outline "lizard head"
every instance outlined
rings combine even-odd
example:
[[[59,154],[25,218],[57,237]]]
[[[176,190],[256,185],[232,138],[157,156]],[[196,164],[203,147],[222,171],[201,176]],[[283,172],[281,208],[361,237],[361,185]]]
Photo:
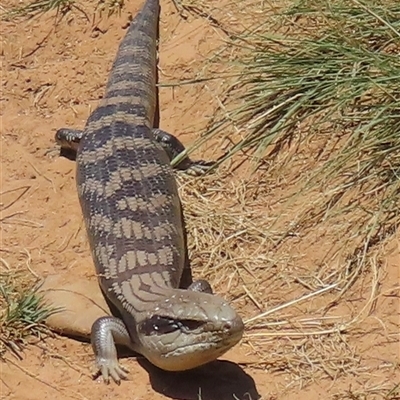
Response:
[[[214,360],[238,343],[242,337],[244,328],[243,321],[233,308],[222,298],[215,295],[187,290],[173,290],[159,302],[155,308],[147,313],[146,317],[137,322],[137,329],[140,351],[152,363],[162,369],[170,371],[181,371],[194,368]]]

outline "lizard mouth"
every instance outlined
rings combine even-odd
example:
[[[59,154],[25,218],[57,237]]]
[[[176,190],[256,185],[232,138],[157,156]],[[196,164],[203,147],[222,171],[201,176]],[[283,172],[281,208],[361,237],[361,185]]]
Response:
[[[206,342],[186,345],[178,347],[170,351],[161,354],[153,355],[146,355],[146,358],[155,365],[160,368],[167,371],[183,371],[193,369],[213,361],[224,354],[240,340],[240,336],[233,341],[231,337],[229,341],[217,342]]]
[[[243,333],[242,329],[237,331],[227,336],[219,337],[217,334],[211,335],[203,340],[192,343],[188,343],[180,345],[177,345],[177,341],[173,341],[175,346],[173,349],[167,347],[165,352],[160,352],[162,357],[169,358],[189,356],[193,356],[200,353],[211,354],[216,358],[227,351],[241,340]]]

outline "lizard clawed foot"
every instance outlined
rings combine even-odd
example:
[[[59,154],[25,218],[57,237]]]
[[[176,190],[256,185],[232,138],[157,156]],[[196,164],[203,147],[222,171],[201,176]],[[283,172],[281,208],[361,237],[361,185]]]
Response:
[[[115,343],[118,343],[129,347],[131,343],[129,334],[125,325],[122,320],[111,316],[106,316],[98,319],[93,323],[91,334],[91,341],[95,356],[97,372],[94,376],[95,379],[102,375],[104,383],[108,384],[111,377],[115,383],[119,385],[122,379],[127,379],[128,373],[128,369],[119,365]]]
[[[92,374],[92,378],[95,380],[102,376],[103,380],[106,384],[110,384],[110,376],[117,385],[120,385],[121,380],[127,380],[128,375],[129,371],[127,368],[120,365],[117,360],[114,361],[102,359],[98,359],[96,362],[96,366],[97,370],[96,372]]]
[[[203,160],[193,161],[192,162],[189,158],[189,165],[183,169],[184,173],[188,175],[195,176],[199,176],[203,175],[208,172],[212,168],[215,163],[213,162],[208,162]],[[177,168],[181,167],[179,166],[179,164]]]

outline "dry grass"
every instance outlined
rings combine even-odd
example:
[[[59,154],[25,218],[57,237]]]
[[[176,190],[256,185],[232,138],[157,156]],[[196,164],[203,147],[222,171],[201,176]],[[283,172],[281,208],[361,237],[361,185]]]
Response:
[[[26,268],[12,268],[5,259],[0,258],[0,358],[2,358],[7,351],[11,351],[18,359],[21,359],[20,353],[28,343],[34,340],[39,340],[49,335],[49,330],[44,324],[44,320],[55,311],[51,306],[44,304],[41,298],[36,292],[38,279]]]
[[[232,160],[233,155],[245,152],[257,167],[277,176],[281,175],[292,188],[287,192],[288,206],[310,196],[314,199],[291,219],[291,228],[314,228],[328,218],[349,218],[348,233],[343,239],[354,243],[354,254],[362,257],[363,250],[393,235],[399,220],[396,200],[400,191],[398,150],[400,146],[398,110],[399,102],[397,83],[400,72],[397,55],[399,47],[400,25],[396,16],[400,10],[396,2],[388,1],[359,3],[355,2],[331,1],[322,8],[319,2],[309,0],[296,3],[285,9],[278,10],[275,6],[249,1],[241,9],[229,2],[222,11],[206,3],[196,3],[196,15],[211,15],[224,32],[227,44],[211,59],[205,77],[225,78],[224,92],[216,96],[217,110],[199,144],[218,137],[226,151],[218,163]],[[238,21],[252,21],[251,29],[245,24],[232,24],[234,16]],[[193,2],[181,2],[189,10],[193,10]],[[290,168],[297,173],[288,174]]]
[[[270,8],[259,20],[250,8],[244,7],[235,16],[245,22],[252,15],[253,30],[244,27],[240,34],[229,29],[231,2],[220,12],[203,3],[199,4],[194,14],[204,17],[226,34],[228,45],[211,59],[203,79],[211,76],[225,79],[224,91],[216,91],[215,100],[218,110],[198,143],[219,138],[220,147],[227,149],[220,162],[234,158],[230,171],[237,176],[244,168],[235,169],[245,159],[255,161],[258,171],[243,185],[231,175],[216,179],[234,184],[210,183],[211,190],[196,195],[194,202],[201,202],[203,209],[189,215],[196,220],[190,227],[203,239],[195,241],[194,256],[204,255],[198,265],[215,265],[202,273],[214,277],[217,266],[225,278],[223,287],[237,303],[253,307],[253,315],[247,322],[247,342],[260,359],[260,366],[269,370],[290,372],[291,379],[287,387],[325,378],[334,382],[347,376],[373,376],[373,370],[366,366],[354,344],[354,337],[368,338],[369,315],[374,314],[383,280],[384,245],[393,239],[400,221],[397,204],[399,190],[398,91],[395,85],[400,71],[392,49],[398,49],[399,27],[396,16],[398,3],[384,2],[387,8],[357,2],[330,2],[326,9],[310,1],[303,1],[284,13],[270,19]],[[354,383],[346,393],[337,394],[334,398],[395,398],[391,391],[394,385],[387,380],[362,387]],[[313,262],[309,258],[302,267],[302,252],[313,254]],[[227,208],[221,199],[232,199],[235,205]],[[192,198],[197,190],[192,188],[184,193]],[[358,300],[357,310],[347,306]],[[389,372],[399,368],[394,364],[387,367]],[[305,304],[297,301],[309,296]],[[230,243],[233,234],[238,244]]]
[[[3,20],[15,20],[21,18],[25,18],[29,19],[35,17],[39,17],[45,13],[55,11],[56,13],[56,21],[61,18],[69,12],[75,9],[84,15],[89,22],[90,18],[83,8],[79,1],[73,0],[33,0],[21,5],[2,7],[1,18]],[[115,13],[120,13],[124,2],[123,0],[98,0],[95,7],[94,13],[98,13],[100,16],[105,14],[109,17]]]
[[[13,254],[11,250],[4,248],[3,237],[6,225],[17,225],[37,228],[38,224],[27,219],[20,219],[20,215],[25,214],[24,210],[10,211],[13,207],[17,206],[19,201],[26,196],[31,188],[30,186],[23,186],[15,189],[5,190],[0,193],[0,236],[2,247],[1,254],[9,256],[14,262],[18,260],[17,266],[13,266],[4,258],[0,256],[0,359],[2,359],[7,351],[11,351],[17,358],[21,359],[20,353],[31,340],[38,340],[50,334],[49,330],[44,324],[44,320],[50,315],[57,310],[45,304],[37,293],[39,278],[31,267],[31,254],[25,249],[18,254]]]
[[[251,193],[257,184],[257,180],[239,182],[232,179],[226,171],[223,176],[216,174],[201,180],[181,180],[181,190],[189,235],[190,255],[196,275],[209,279],[219,292],[225,293],[234,305],[245,314],[246,333],[244,340],[259,360],[255,367],[278,373],[284,372],[291,375],[285,389],[290,389],[293,385],[301,387],[315,380],[324,379],[336,380],[349,375],[355,376],[369,373],[356,350],[349,340],[361,331],[366,335],[364,322],[371,314],[380,295],[379,288],[382,278],[381,263],[371,256],[360,265],[352,267],[351,257],[346,261],[346,253],[340,258],[332,259],[330,264],[316,266],[308,265],[308,275],[295,267],[303,258],[286,252],[284,246],[277,252],[276,243],[284,231],[279,231],[275,213],[265,213],[265,204],[268,200],[267,183],[258,188],[258,197],[252,197]],[[352,310],[343,305],[359,298],[357,310]],[[306,234],[302,239],[303,243],[309,240]]]
[[[372,398],[379,400],[400,400],[400,394],[399,383],[393,384],[374,385],[366,387],[361,390],[355,390],[349,389],[342,393],[333,396],[333,400],[367,400]]]

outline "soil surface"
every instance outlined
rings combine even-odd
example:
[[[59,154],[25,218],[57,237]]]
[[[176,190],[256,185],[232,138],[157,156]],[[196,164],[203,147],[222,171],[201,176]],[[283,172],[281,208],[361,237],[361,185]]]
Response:
[[[137,0],[125,4],[120,16],[116,15],[92,18],[93,7],[89,4],[87,14],[73,7],[56,25],[54,12],[26,21],[2,21],[1,26],[0,58],[2,66],[1,118],[1,180],[2,204],[11,204],[5,211],[2,228],[0,256],[13,266],[26,266],[39,277],[57,274],[64,276],[66,285],[77,277],[95,281],[94,271],[76,193],[73,161],[58,156],[54,141],[55,130],[61,127],[82,128],[89,114],[102,96],[109,70],[130,15],[135,15],[142,3]],[[90,376],[93,355],[89,344],[59,336],[47,339],[27,348],[21,362],[10,354],[1,366],[0,399],[20,400],[71,399],[200,399],[204,400],[305,399],[339,398],[358,399],[387,399],[388,389],[400,382],[399,366],[399,280],[400,250],[398,236],[384,247],[380,257],[379,294],[372,312],[354,332],[348,334],[346,342],[357,360],[357,370],[341,373],[337,370],[330,377],[309,379],[304,386],[293,379],[293,371],[271,367],[267,356],[279,346],[268,337],[252,342],[250,335],[220,360],[196,370],[185,373],[169,373],[158,371],[144,360],[128,357],[122,361],[130,370],[129,380],[119,386],[93,381]],[[160,58],[159,73],[161,82],[176,82],[190,77],[220,44],[221,34],[204,18],[189,17],[186,21],[182,19],[170,1],[162,1],[160,29]],[[160,128],[175,134],[186,144],[191,143],[201,132],[215,107],[215,99],[207,84],[160,87]],[[302,264],[305,269],[325,251],[323,242],[317,253],[315,244],[292,247],[291,252],[301,252]],[[361,295],[341,307],[347,312],[362,308],[368,294],[361,289],[370,282],[367,277],[359,286]],[[272,301],[285,299],[291,288],[269,293],[260,291],[256,296],[263,306]],[[247,318],[256,314],[257,307],[249,301],[240,305],[240,313]],[[263,282],[261,269],[253,272],[254,279]]]

